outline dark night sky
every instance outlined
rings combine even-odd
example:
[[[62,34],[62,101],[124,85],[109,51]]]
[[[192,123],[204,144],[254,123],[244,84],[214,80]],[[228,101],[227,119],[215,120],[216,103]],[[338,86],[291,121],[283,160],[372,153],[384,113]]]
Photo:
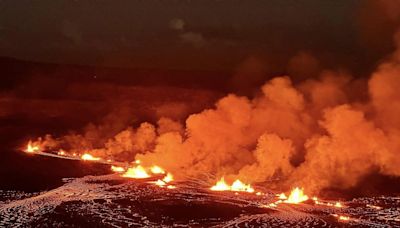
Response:
[[[87,65],[188,69],[230,70],[250,55],[261,56],[281,64],[301,50],[311,51],[320,55],[338,54],[345,56],[350,53],[363,56],[358,37],[357,20],[362,1],[350,0],[327,1],[313,0],[274,0],[270,1],[210,0],[199,1],[165,0],[121,0],[117,1],[49,0],[36,1],[28,0],[0,0],[0,55],[36,61],[80,64]]]

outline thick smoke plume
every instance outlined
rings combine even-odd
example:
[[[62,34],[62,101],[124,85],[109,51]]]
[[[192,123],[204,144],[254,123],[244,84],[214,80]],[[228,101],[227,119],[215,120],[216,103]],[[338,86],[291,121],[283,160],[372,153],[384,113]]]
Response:
[[[145,165],[158,165],[172,173],[177,179],[189,176],[201,177],[205,174],[214,174],[217,180],[222,176],[229,178],[238,178],[250,183],[261,183],[284,187],[297,186],[306,186],[306,190],[314,193],[326,188],[335,188],[344,189],[353,187],[364,177],[372,172],[378,172],[385,175],[400,176],[400,52],[397,51],[389,58],[380,64],[368,80],[354,79],[348,72],[338,71],[320,71],[318,61],[310,54],[302,54],[291,61],[288,71],[300,74],[300,78],[306,78],[306,73],[319,74],[317,78],[295,83],[287,76],[275,77],[265,83],[254,98],[230,94],[217,101],[214,107],[189,116],[184,122],[165,117],[160,118],[156,124],[144,122],[137,128],[129,127],[107,139],[97,133],[103,130],[93,126],[82,135],[72,134],[56,139],[49,136],[42,140],[42,146],[51,149],[64,148],[73,153],[82,153],[89,152],[95,156],[113,160],[130,161],[139,160]],[[102,143],[93,144],[98,138],[102,138]],[[310,63],[302,69],[295,66]]]
[[[396,53],[392,58],[379,66],[366,84],[369,95],[368,101],[355,97],[352,93],[359,84],[345,73],[329,71],[323,72],[318,79],[310,80],[294,85],[288,76],[275,77],[264,84],[259,94],[253,100],[247,97],[230,94],[219,100],[213,108],[189,116],[184,124],[169,118],[162,118],[155,124],[143,123],[137,128],[129,127],[106,140],[101,146],[94,148],[90,141],[97,138],[101,128],[92,127],[83,135],[70,134],[55,140],[46,136],[43,146],[49,148],[67,148],[72,153],[83,153],[88,151],[94,155],[108,159],[128,161],[140,160],[144,164],[161,166],[179,178],[209,174],[219,176],[237,177],[250,183],[271,182],[283,186],[298,185],[307,186],[309,191],[317,191],[327,187],[346,188],[355,186],[361,178],[373,171],[388,175],[400,175],[400,159],[398,155],[400,148],[400,84],[400,66]]]

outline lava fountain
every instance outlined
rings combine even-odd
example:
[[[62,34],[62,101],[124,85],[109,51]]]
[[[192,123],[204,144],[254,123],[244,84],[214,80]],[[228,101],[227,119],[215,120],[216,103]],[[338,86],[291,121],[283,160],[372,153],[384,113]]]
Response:
[[[24,151],[28,153],[33,153],[40,152],[40,148],[39,146],[32,143],[32,141],[29,141],[27,145],[25,150]]]
[[[151,177],[147,172],[143,166],[139,165],[135,167],[130,167],[122,176],[122,177],[138,179],[148,178]]]
[[[244,192],[253,193],[254,191],[254,189],[249,185],[251,184],[245,184],[241,181],[238,179],[233,182],[232,185],[228,185],[225,181],[224,177],[222,177],[215,185],[210,188],[210,190],[215,191],[225,191]]]
[[[286,203],[297,204],[308,200],[309,198],[308,196],[304,194],[303,189],[298,188],[300,187],[295,187],[291,192],[289,196],[286,200],[283,201]]]
[[[95,157],[90,154],[86,153],[82,155],[81,158],[82,160],[93,161],[97,161],[101,160],[101,158]]]

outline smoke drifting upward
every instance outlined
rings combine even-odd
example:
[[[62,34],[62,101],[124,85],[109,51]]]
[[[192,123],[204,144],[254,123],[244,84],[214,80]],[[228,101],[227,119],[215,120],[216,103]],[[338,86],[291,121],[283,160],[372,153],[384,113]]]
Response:
[[[335,188],[344,189],[356,186],[364,177],[372,172],[378,172],[385,175],[400,176],[400,87],[400,50],[379,65],[368,80],[355,79],[349,74],[342,71],[322,70],[318,60],[306,52],[298,54],[289,63],[288,72],[296,75],[296,83],[288,76],[281,76],[270,79],[261,88],[254,98],[229,94],[217,101],[214,107],[191,115],[183,122],[170,116],[178,116],[185,108],[178,104],[165,105],[156,115],[161,117],[155,124],[144,122],[136,128],[109,125],[88,127],[84,134],[71,134],[55,139],[49,136],[39,141],[43,148],[52,149],[64,148],[71,153],[82,154],[88,152],[97,157],[123,161],[140,160],[144,166],[158,165],[172,173],[176,179],[182,179],[188,176],[202,177],[206,174],[215,174],[216,180],[223,176],[227,178],[237,178],[249,183],[265,183],[280,187],[307,186],[306,190],[315,193],[326,188]],[[267,68],[252,58],[241,67],[232,81],[234,85],[242,83],[246,78],[246,73],[250,72],[257,77],[243,86],[247,89],[262,77]],[[315,79],[306,79],[301,82],[297,82],[299,78],[309,78],[307,74],[318,75]],[[177,22],[173,25],[179,30],[184,27]],[[400,44],[400,35],[396,35],[397,48]],[[176,113],[166,117],[162,113]],[[113,132],[117,128],[126,128],[121,131]]]
[[[332,71],[323,71],[318,78],[294,84],[288,76],[275,77],[264,84],[259,94],[251,100],[247,97],[230,94],[219,100],[214,107],[189,116],[184,123],[165,117],[160,118],[157,124],[143,123],[137,128],[129,127],[105,140],[104,132],[112,133],[113,126],[89,127],[84,135],[71,134],[57,139],[47,136],[42,142],[42,146],[49,149],[66,148],[72,153],[83,153],[88,151],[96,157],[126,161],[140,160],[144,165],[159,165],[180,178],[191,176],[200,177],[205,174],[215,174],[217,178],[224,176],[240,179],[250,183],[273,182],[279,186],[289,186],[296,185],[307,186],[308,191],[316,192],[327,187],[348,188],[355,186],[364,176],[374,171],[387,175],[400,175],[400,159],[398,155],[400,148],[400,85],[400,66],[398,56],[396,52],[390,59],[379,66],[363,89],[369,91],[368,99],[353,95],[360,83],[344,73]]]

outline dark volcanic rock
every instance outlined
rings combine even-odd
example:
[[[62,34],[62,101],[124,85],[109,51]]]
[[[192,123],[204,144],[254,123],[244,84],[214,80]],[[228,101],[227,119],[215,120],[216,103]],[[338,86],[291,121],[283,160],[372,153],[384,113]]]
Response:
[[[275,194],[267,193],[260,195],[245,193],[221,192],[213,192],[195,181],[174,183],[175,189],[162,188],[144,180],[124,179],[114,174],[104,176],[87,176],[82,178],[72,179],[62,186],[46,192],[31,194],[26,194],[22,192],[0,191],[0,227],[126,227],[158,227],[162,226],[207,227],[213,226],[218,227],[261,227],[345,227],[349,226],[360,227],[395,227],[400,225],[400,197],[378,197],[358,198],[348,202],[343,202],[344,207],[338,208],[330,206],[316,205],[310,202],[296,205],[282,203],[275,206],[269,205],[277,200]],[[340,216],[347,216],[349,221],[339,220]]]

